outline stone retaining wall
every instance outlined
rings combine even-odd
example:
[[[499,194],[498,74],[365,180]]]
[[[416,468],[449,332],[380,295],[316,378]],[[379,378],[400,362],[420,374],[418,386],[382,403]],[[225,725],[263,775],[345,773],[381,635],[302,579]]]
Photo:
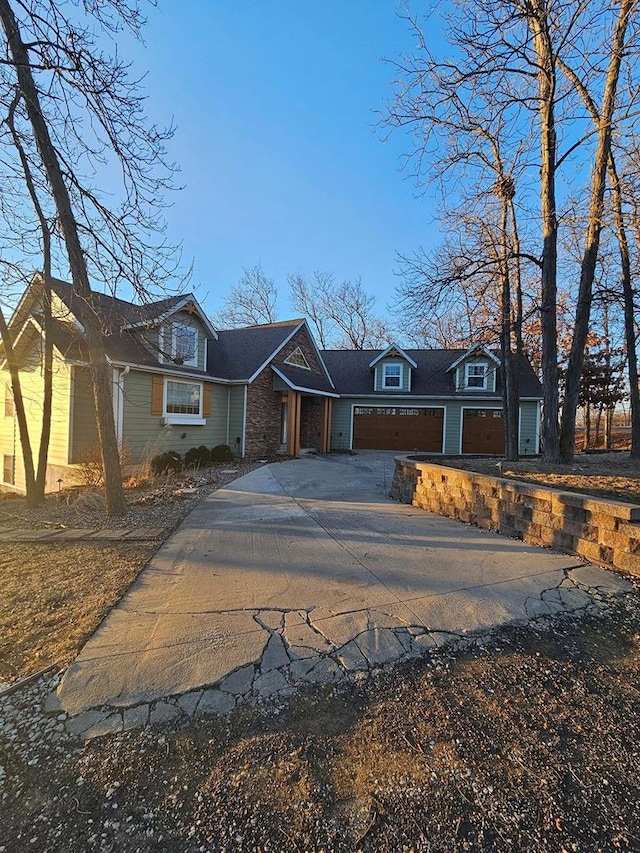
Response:
[[[490,476],[425,462],[417,462],[402,456],[396,458],[391,497],[435,513],[507,535],[534,544],[581,556],[591,562],[640,574],[640,506],[575,493],[565,492],[520,481]]]

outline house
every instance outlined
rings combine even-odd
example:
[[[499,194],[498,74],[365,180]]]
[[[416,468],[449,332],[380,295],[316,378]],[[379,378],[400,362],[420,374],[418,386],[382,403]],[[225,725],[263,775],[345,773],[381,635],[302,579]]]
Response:
[[[498,355],[480,346],[467,350],[405,350],[395,344],[382,351],[320,351],[305,319],[221,331],[214,329],[193,295],[178,296],[141,306],[100,294],[93,295],[103,325],[105,349],[113,374],[113,406],[118,440],[133,463],[165,450],[185,451],[194,446],[228,444],[238,457],[258,458],[280,452],[296,456],[305,447],[319,451],[361,449],[416,450],[437,453],[502,453],[504,446]],[[97,451],[97,434],[90,374],[75,295],[70,285],[55,279],[52,284],[52,335],[54,347],[53,406],[47,489],[76,482],[81,463]],[[26,290],[10,322],[19,361],[31,438],[36,453],[42,414],[42,284],[37,276]],[[3,486],[24,490],[24,471],[8,370],[3,358],[0,364],[4,408],[0,423],[0,448]],[[520,453],[537,454],[541,387],[529,364],[521,364]]]

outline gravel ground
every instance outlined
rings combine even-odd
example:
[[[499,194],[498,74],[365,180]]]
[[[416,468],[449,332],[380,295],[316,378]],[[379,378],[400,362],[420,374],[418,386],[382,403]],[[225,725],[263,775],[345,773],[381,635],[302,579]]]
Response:
[[[584,851],[640,850],[640,597],[635,593],[614,601],[605,613],[543,621],[525,628],[507,627],[458,649],[442,648],[417,661],[373,674],[369,679],[307,691],[277,705],[235,713],[231,718],[206,717],[187,723],[158,725],[82,743],[65,734],[62,717],[43,714],[43,700],[59,678],[52,673],[0,700],[0,853],[24,851],[212,851],[326,851]]]

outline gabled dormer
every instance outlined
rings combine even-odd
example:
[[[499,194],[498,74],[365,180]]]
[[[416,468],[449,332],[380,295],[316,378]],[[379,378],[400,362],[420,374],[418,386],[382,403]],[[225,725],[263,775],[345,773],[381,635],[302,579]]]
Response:
[[[398,344],[392,343],[368,364],[373,373],[373,390],[380,392],[409,392],[411,388],[411,370],[417,368],[417,364]]]
[[[498,357],[483,345],[474,345],[451,364],[446,372],[453,372],[456,391],[468,393],[495,393],[497,372],[500,366],[500,361]]]
[[[156,352],[159,364],[171,365],[205,371],[207,366],[207,340],[217,338],[217,334],[203,311],[191,295],[170,306],[168,310],[127,326],[127,330],[139,334],[148,347]]]

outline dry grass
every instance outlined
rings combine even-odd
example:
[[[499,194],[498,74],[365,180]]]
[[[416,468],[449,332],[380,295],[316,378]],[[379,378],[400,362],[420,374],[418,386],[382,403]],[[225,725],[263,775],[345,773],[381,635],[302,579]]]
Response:
[[[537,458],[523,459],[514,463],[502,463],[502,477],[517,479],[565,490],[578,492],[640,504],[640,460],[632,460],[627,452],[576,454],[572,466],[547,464]],[[479,459],[466,459],[443,460],[443,464],[496,476],[500,469],[495,459]]]
[[[47,545],[4,544],[0,562],[0,681],[10,681],[37,671],[52,663],[60,664],[69,663],[81,646],[90,636],[103,618],[124,593],[156,549],[158,544],[123,543],[116,546],[60,543],[55,546]]]

